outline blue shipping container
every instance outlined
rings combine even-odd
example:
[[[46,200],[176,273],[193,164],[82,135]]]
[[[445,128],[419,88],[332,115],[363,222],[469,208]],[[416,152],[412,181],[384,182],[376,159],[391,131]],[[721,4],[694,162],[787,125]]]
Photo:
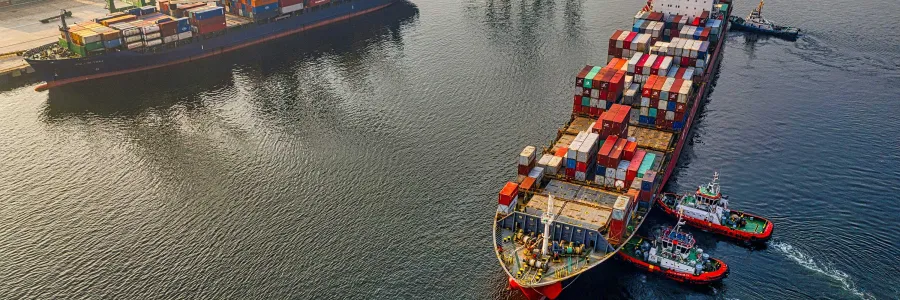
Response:
[[[260,6],[252,7],[252,11],[254,15],[260,15],[265,14],[271,11],[275,11],[277,12],[279,7],[278,3],[271,3],[273,4],[268,4]]]
[[[643,116],[639,116],[639,123],[642,124],[647,124],[649,123],[648,118],[649,117]]]
[[[137,16],[141,16],[141,9],[139,8],[135,8],[125,11],[129,14]]]
[[[105,41],[103,43],[105,48],[109,49],[111,48],[115,48],[121,46],[122,42],[121,39],[117,39],[113,40]]]
[[[677,102],[673,101],[669,101],[667,104],[667,111],[675,111]]]
[[[151,14],[156,12],[157,10],[155,6],[145,6],[140,8],[141,14],[142,15],[146,15]]]
[[[180,18],[176,19],[177,25],[178,27],[177,32],[180,33],[187,32],[191,30],[191,26],[188,18],[184,17],[185,18]]]
[[[684,122],[679,121],[675,121],[674,123],[673,121],[673,129],[678,130],[680,130],[684,128]]]
[[[214,7],[216,8],[212,8],[205,10],[194,12],[192,17],[196,20],[203,20],[224,15],[224,9],[221,7]]]
[[[566,168],[569,169],[575,169],[576,167],[577,161],[574,159],[567,159],[566,162]]]

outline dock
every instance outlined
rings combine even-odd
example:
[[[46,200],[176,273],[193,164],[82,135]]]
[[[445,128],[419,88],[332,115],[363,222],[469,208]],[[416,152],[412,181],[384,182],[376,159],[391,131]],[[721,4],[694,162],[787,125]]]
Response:
[[[20,54],[29,49],[57,41],[59,36],[59,20],[47,23],[41,23],[40,20],[58,15],[62,8],[72,12],[72,17],[67,18],[67,24],[72,24],[96,18],[108,14],[105,1],[99,0],[44,0],[3,6],[0,12],[0,85],[5,86],[12,83],[35,80],[34,69],[30,67]],[[117,7],[123,7],[129,4],[117,2]]]

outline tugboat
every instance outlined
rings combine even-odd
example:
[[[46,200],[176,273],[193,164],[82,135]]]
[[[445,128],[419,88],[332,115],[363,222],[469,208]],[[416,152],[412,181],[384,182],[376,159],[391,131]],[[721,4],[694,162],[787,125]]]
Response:
[[[729,21],[732,29],[766,34],[775,36],[790,40],[796,40],[800,34],[800,30],[796,28],[776,25],[762,17],[761,13],[764,3],[762,0],[757,8],[752,11],[746,19],[740,17],[734,16],[729,17]]]
[[[738,240],[748,242],[764,242],[770,239],[774,227],[773,223],[762,217],[744,212],[728,209],[728,196],[721,195],[718,180],[718,173],[715,173],[712,181],[705,186],[699,186],[696,192],[691,195],[679,195],[671,193],[667,193],[658,198],[656,203],[666,213],[674,217],[683,217],[687,224],[707,231],[719,234]]]
[[[703,285],[721,280],[728,275],[728,266],[719,259],[712,258],[701,249],[695,246],[695,240],[692,235],[681,231],[680,227],[684,222],[680,219],[674,228],[670,227],[664,230],[661,235],[650,241],[645,241],[641,238],[635,238],[630,240],[619,253],[620,257],[642,269],[654,273],[658,273],[670,279],[682,283]]]

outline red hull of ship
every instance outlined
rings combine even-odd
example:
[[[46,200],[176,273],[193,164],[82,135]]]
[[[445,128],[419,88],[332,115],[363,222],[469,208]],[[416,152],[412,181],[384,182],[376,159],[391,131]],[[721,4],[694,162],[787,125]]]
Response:
[[[760,233],[754,233],[733,229],[729,227],[717,224],[714,224],[705,220],[690,217],[686,215],[682,215],[682,219],[690,226],[702,229],[706,231],[722,235],[738,240],[750,242],[763,242],[769,240],[771,237],[774,226],[773,223],[761,217],[750,214],[744,213],[744,215],[753,217],[759,219],[766,220],[766,228]],[[678,213],[663,202],[662,197],[657,197],[656,204],[667,214],[675,218],[678,218]]]
[[[726,277],[728,273],[728,266],[720,260],[714,258],[710,258],[719,263],[721,267],[717,271],[703,273],[699,275],[674,271],[675,270],[664,270],[659,267],[627,255],[624,251],[617,252],[620,257],[641,269],[646,270],[651,273],[658,273],[668,278],[681,283],[694,284],[707,284],[719,281]]]

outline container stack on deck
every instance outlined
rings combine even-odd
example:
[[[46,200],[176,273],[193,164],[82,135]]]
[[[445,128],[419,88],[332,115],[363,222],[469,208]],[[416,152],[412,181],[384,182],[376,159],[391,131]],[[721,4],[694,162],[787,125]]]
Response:
[[[710,41],[718,40],[723,26],[722,20],[709,19],[709,11],[696,18],[652,12],[641,12],[636,15],[630,31],[618,29],[609,39],[607,64],[603,66],[586,65],[576,76],[576,88],[573,100],[573,119],[552,147],[539,154],[534,147],[526,147],[518,158],[518,181],[509,183],[500,196],[501,204],[509,205],[512,197],[507,190],[513,184],[520,192],[540,189],[543,177],[594,187],[621,194],[616,205],[631,209],[650,206],[654,185],[661,177],[654,171],[666,155],[662,152],[672,146],[669,137],[661,143],[655,142],[656,137],[683,130],[690,111],[697,82],[706,70]],[[724,13],[728,6],[718,6]],[[581,128],[576,134],[571,128]]]

